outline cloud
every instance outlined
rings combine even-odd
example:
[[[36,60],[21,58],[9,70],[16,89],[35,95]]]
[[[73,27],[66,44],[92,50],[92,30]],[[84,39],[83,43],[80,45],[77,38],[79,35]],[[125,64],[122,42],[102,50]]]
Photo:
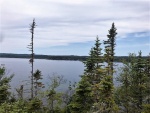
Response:
[[[149,2],[148,0],[122,0],[124,1],[116,0],[69,0],[71,1],[65,0],[12,0],[14,1],[8,0],[4,0],[0,2],[1,11],[1,17],[0,32],[3,32],[4,39],[1,45],[3,47],[2,52],[10,52],[19,50],[23,50],[25,51],[24,47],[30,43],[30,39],[31,35],[29,32],[29,25],[32,21],[33,18],[35,18],[37,24],[37,28],[35,30],[35,48],[44,48],[52,46],[65,46],[74,43],[82,43],[91,41],[95,40],[96,35],[99,35],[100,39],[102,40],[106,39],[106,36],[111,26],[112,22],[115,22],[117,29],[118,35],[117,37],[121,40],[124,38],[128,38],[128,34],[139,32],[146,32],[150,30],[150,25],[147,23],[150,23]],[[138,33],[135,37],[141,37]]]

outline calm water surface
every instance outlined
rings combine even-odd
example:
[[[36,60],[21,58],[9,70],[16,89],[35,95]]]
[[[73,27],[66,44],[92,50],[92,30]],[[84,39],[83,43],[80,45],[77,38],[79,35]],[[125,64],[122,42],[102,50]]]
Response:
[[[84,64],[82,62],[78,61],[71,61],[53,60],[35,59],[34,64],[34,70],[38,69],[42,72],[43,78],[43,80],[44,84],[48,84],[49,81],[48,76],[50,76],[54,74],[61,75],[63,75],[65,80],[66,78],[69,81],[78,82],[80,79],[79,75],[82,75],[84,70]],[[8,75],[13,74],[15,75],[13,79],[12,80],[11,84],[12,88],[15,88],[20,86],[20,85],[25,83],[24,80],[30,80],[31,70],[31,64],[29,63],[29,59],[11,58],[0,58],[0,64],[4,64],[7,70],[8,71],[6,71]]]
[[[42,73],[43,77],[43,80],[42,80],[44,84],[48,84],[50,80],[49,81],[48,76],[50,76],[54,74],[61,75],[63,75],[65,80],[66,78],[67,80],[68,81],[77,82],[81,79],[80,78],[79,76],[83,74],[84,70],[84,64],[82,62],[78,61],[72,61],[54,60],[36,59],[35,58],[34,65],[34,70],[35,70],[39,69]],[[12,90],[13,88],[17,88],[21,85],[22,85],[26,83],[24,80],[30,80],[31,70],[31,64],[29,63],[29,59],[11,58],[0,58],[0,64],[4,64],[7,70],[6,73],[8,75],[13,74],[15,75],[11,82]],[[115,68],[117,68],[121,66],[123,64],[121,63],[114,63],[116,64]],[[116,78],[117,74],[117,72],[115,75]],[[116,80],[115,83],[116,84],[117,84]]]

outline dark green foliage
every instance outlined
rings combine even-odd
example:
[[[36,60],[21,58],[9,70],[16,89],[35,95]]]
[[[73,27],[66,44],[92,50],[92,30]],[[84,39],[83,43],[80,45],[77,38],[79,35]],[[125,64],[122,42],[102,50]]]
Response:
[[[115,51],[114,53],[115,47],[115,39],[117,34],[116,32],[117,28],[116,30],[115,26],[113,22],[111,29],[109,30],[109,34],[107,36],[107,41],[104,41],[105,49],[104,60],[107,64],[108,65],[103,68],[99,68],[98,71],[99,73],[97,74],[101,75],[101,79],[96,85],[98,86],[99,90],[99,101],[98,101],[95,103],[97,107],[96,111],[102,113],[112,113],[117,112],[118,108],[116,104],[115,105],[114,96],[114,91],[113,76],[114,68],[113,70],[114,57]]]
[[[24,101],[20,100],[17,101],[13,103],[6,103],[6,102],[2,104],[1,103],[0,109],[0,113],[29,113],[27,109],[27,107]],[[32,113],[31,111],[30,113]]]
[[[101,50],[103,49],[100,47],[101,45],[100,41],[97,35],[95,42],[95,46],[93,48],[93,59],[96,67],[97,68],[95,69],[100,68],[100,63],[102,63],[103,62]]]
[[[147,94],[146,103],[150,104],[150,53],[148,57],[146,60],[145,66],[145,70],[144,70],[148,80],[147,81],[147,87],[146,85],[147,89],[146,92]]]
[[[86,61],[84,63],[85,65],[84,76],[87,76],[89,79],[89,83],[90,81],[91,85],[94,79],[95,73],[95,68],[96,66],[94,60],[94,52],[92,47],[90,52],[89,56],[90,55]]]
[[[35,95],[36,97],[39,89],[40,88],[44,88],[44,83],[43,85],[41,81],[38,80],[44,79],[42,77],[41,71],[39,70],[35,70],[37,71],[33,74],[34,80],[34,85],[35,91]]]
[[[144,73],[144,65],[145,65],[143,60],[142,59],[141,52],[140,50],[137,61],[135,62],[134,69],[135,72],[133,72],[132,77],[133,80],[131,81],[132,83],[132,87],[131,87],[132,89],[130,90],[134,91],[132,93],[133,98],[135,99],[134,102],[136,107],[138,107],[135,109],[139,109],[140,112],[142,110],[142,106],[143,104],[144,98],[146,87],[145,85],[147,78]]]
[[[100,40],[99,39],[97,35],[95,42],[95,46],[92,48],[91,49],[88,59],[84,62],[85,66],[84,74],[83,77],[84,77],[84,75],[89,83],[90,83],[92,100],[89,105],[91,110],[93,109],[92,106],[94,107],[96,106],[92,104],[100,102],[99,101],[99,96],[100,92],[99,87],[97,87],[104,75],[104,69],[102,67],[103,59],[101,51],[102,50],[100,46],[101,46]],[[83,78],[81,78],[83,79],[85,79]]]
[[[116,104],[115,103],[113,95],[112,96],[114,89],[114,87],[111,80],[112,80],[112,76],[110,74],[109,76],[105,76],[102,80],[99,85],[100,94],[99,97],[100,97],[99,100],[99,107],[98,111],[101,113],[114,113],[118,111],[118,108]]]
[[[114,23],[112,23],[112,26],[110,30],[108,31],[109,33],[107,36],[108,40],[107,38],[107,41],[104,41],[105,49],[105,55],[104,53],[105,62],[106,62],[108,66],[107,65],[108,70],[107,74],[110,75],[114,76],[113,75],[113,69],[114,71],[113,67],[114,57],[115,51],[114,53],[116,43],[115,42],[116,38],[115,40],[117,34],[116,30],[117,30]]]
[[[93,51],[94,55],[93,53],[93,58],[95,65],[95,70],[94,81],[93,79],[94,83],[99,83],[101,80],[103,76],[103,72],[102,74],[100,70],[102,69],[102,65],[103,61],[102,54],[101,50],[102,50],[100,46],[101,46],[100,40],[99,40],[98,36],[96,37],[95,46],[93,47]]]
[[[0,67],[0,104],[5,102],[9,100],[10,92],[8,90],[10,89],[10,85],[9,84],[11,81],[14,75],[8,76],[5,75],[5,73],[6,71],[4,67]]]
[[[89,56],[83,56],[69,55],[42,55],[34,54],[34,59],[40,59],[55,60],[68,60],[73,61],[71,60],[76,61],[86,61]],[[29,54],[19,54],[5,53],[0,53],[0,58],[31,58],[31,55]],[[122,60],[129,61],[128,56],[114,56],[114,62],[122,62]],[[148,56],[143,56],[144,59],[148,59]],[[104,58],[103,55],[102,58]]]
[[[91,49],[89,55],[89,56],[85,62],[84,61],[85,66],[84,75],[87,76],[88,76],[89,80],[90,83],[92,84],[99,83],[101,78],[101,74],[99,73],[97,72],[99,72],[98,69],[102,69],[101,68],[103,61],[103,59],[101,55],[102,55],[101,50],[102,50],[100,46],[101,44],[99,39],[97,35],[95,42],[95,46],[92,48]]]
[[[122,107],[120,108],[124,108],[120,110],[124,113],[128,113],[132,112],[131,99],[131,94],[130,90],[131,90],[130,88],[131,84],[132,68],[133,68],[131,64],[131,63],[124,62],[124,66],[121,68],[121,72],[118,77],[117,80],[121,83],[119,87],[118,86],[115,92],[115,100],[118,105],[120,106]],[[130,56],[131,61],[133,58],[133,56]]]
[[[76,90],[75,94],[73,95],[73,99],[71,103],[70,102],[69,106],[71,113],[85,113],[90,110],[91,106],[92,101],[93,102],[92,98],[92,94],[91,91],[92,93],[91,85],[88,81],[87,77],[83,76],[81,79],[81,81],[79,82],[77,87]]]
[[[95,68],[94,57],[93,59],[94,55],[94,51],[93,48],[91,48],[88,59],[84,62],[86,69],[85,68],[85,73],[88,74],[89,72],[89,74],[93,73],[93,71]]]
[[[42,101],[37,98],[33,98],[32,100],[28,102],[29,103],[25,105],[27,105],[27,109],[29,113],[41,113],[42,111]]]
[[[42,102],[38,99],[36,98],[34,98],[30,101],[18,100],[16,102],[10,103],[7,102],[6,104],[6,102],[2,104],[1,103],[0,109],[0,113],[45,113],[45,112],[42,106]]]
[[[88,56],[84,56],[70,55],[40,55],[34,54],[34,59],[40,59],[55,60],[68,60],[81,61],[85,61],[86,60]],[[5,53],[0,53],[0,58],[31,58],[31,55],[29,54],[19,54]]]
[[[119,79],[118,79],[121,83],[120,87],[117,89],[117,93],[119,101],[118,102],[120,103],[118,103],[123,109],[121,110],[127,113],[134,112],[138,113],[142,113],[143,109],[144,109],[143,107],[147,102],[147,101],[149,94],[148,90],[149,84],[148,86],[149,82],[148,75],[146,74],[147,72],[145,70],[146,65],[145,61],[142,57],[142,54],[140,50],[138,57],[137,55],[137,59],[134,54],[130,54],[130,61],[132,62],[123,63],[125,64],[123,68],[122,67],[122,72],[119,77]]]

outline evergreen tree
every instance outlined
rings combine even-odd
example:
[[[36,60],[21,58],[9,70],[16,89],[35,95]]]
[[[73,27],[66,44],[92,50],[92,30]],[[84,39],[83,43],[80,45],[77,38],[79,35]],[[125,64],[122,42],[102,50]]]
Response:
[[[136,74],[135,77],[134,81],[131,83],[135,83],[132,85],[135,85],[136,88],[137,86],[136,91],[134,88],[133,92],[134,90],[133,94],[134,92],[134,97],[138,99],[136,99],[136,104],[139,109],[140,107],[140,112],[142,110],[142,106],[144,97],[143,98],[144,94],[144,88],[145,90],[144,86],[145,80],[143,79],[145,79],[144,75],[145,77],[144,73],[144,69],[143,71],[144,66],[144,62],[142,60],[142,55],[141,57],[142,53],[140,50],[138,57],[137,62],[136,62],[134,67],[135,69]]]
[[[35,87],[34,85],[35,89],[35,96],[37,96],[38,92],[39,87],[40,88],[44,88],[44,83],[43,85],[41,81],[38,80],[44,79],[42,77],[41,71],[37,69],[33,76],[34,76],[34,81]]]
[[[88,59],[85,61],[84,62],[85,68],[84,72],[84,76],[87,76],[89,79],[90,84],[93,84],[94,77],[95,73],[95,69],[96,65],[95,67],[94,57],[94,53],[93,48],[91,48]]]
[[[105,113],[112,113],[116,111],[117,111],[117,107],[114,100],[114,91],[113,76],[114,68],[113,70],[114,57],[115,51],[114,53],[116,43],[115,42],[116,34],[117,36],[116,30],[117,30],[114,23],[113,22],[111,29],[109,30],[109,34],[107,36],[107,41],[104,41],[105,48],[105,52],[104,57],[105,61],[107,64],[104,69],[102,69],[104,70],[99,72],[103,72],[104,75],[103,75],[102,79],[99,84],[100,90],[99,104],[100,106],[100,112]]]
[[[81,79],[81,81],[79,81],[78,86],[77,86],[75,94],[73,95],[73,99],[71,103],[70,102],[69,106],[71,113],[87,113],[87,111],[89,111],[93,102],[92,98],[92,94],[91,91],[92,93],[91,85],[88,81],[87,77],[85,76],[84,75]]]
[[[16,101],[11,103],[7,102],[1,104],[0,107],[0,113],[47,113],[45,109],[44,109],[42,105],[42,101],[36,98],[33,98],[32,100],[28,102],[29,101],[24,100],[20,99],[22,100],[18,100]]]
[[[96,68],[99,68],[101,66],[100,63],[103,63],[102,54],[101,50],[103,49],[100,47],[101,45],[100,41],[98,36],[97,35],[95,42],[95,46],[93,48],[94,58],[94,62],[96,66]]]
[[[84,74],[81,79],[76,90],[76,92],[70,105],[69,105],[71,110],[75,112],[79,111],[84,113],[85,112],[92,110],[92,106],[94,107],[95,105],[93,106],[94,103],[98,103],[99,101],[99,96],[100,92],[99,87],[97,87],[103,77],[104,72],[102,68],[102,64],[103,62],[101,50],[102,50],[100,46],[101,46],[100,39],[99,41],[98,35],[96,38],[94,47],[91,48],[88,59],[84,62],[85,66]]]
[[[98,103],[99,99],[99,90],[97,86],[99,86],[96,84],[100,83],[101,80],[103,76],[103,70],[102,65],[103,61],[102,54],[101,50],[102,50],[100,46],[101,46],[101,44],[98,36],[97,35],[95,42],[95,44],[93,48],[91,48],[90,54],[88,55],[90,55],[87,60],[86,62],[85,60],[85,67],[86,67],[84,71],[86,71],[83,73],[85,74],[83,75],[88,77],[88,80],[92,86],[92,90],[93,98],[94,103]]]
[[[114,86],[112,82],[112,77],[114,76],[108,75],[108,71],[107,69],[109,68],[103,68],[99,70],[102,75],[103,75],[100,82],[97,84],[94,85],[98,88],[97,89],[92,91],[95,92],[99,92],[97,93],[98,97],[97,96],[98,101],[93,104],[95,104],[94,107],[95,107],[94,111],[100,113],[117,113],[118,111],[118,107],[115,102],[114,95]]]
[[[146,85],[147,83],[147,89],[146,94],[147,92],[146,103],[149,104],[150,104],[150,81],[149,83],[150,79],[150,53],[148,57],[146,60],[145,66],[145,70],[144,71],[148,79]]]
[[[94,58],[92,59],[94,59],[95,67],[95,72],[94,81],[96,84],[100,82],[103,76],[103,74],[101,70],[103,70],[102,67],[103,66],[102,63],[103,63],[102,52],[101,53],[102,48],[100,47],[101,45],[100,41],[98,37],[98,35],[96,38],[95,45],[93,49],[94,54]]]
[[[132,109],[131,102],[132,104],[131,99],[132,99],[131,94],[131,83],[133,71],[132,72],[134,61],[135,63],[135,56],[134,54],[130,54],[129,57],[129,61],[130,61],[132,62],[124,61],[123,62],[123,68],[122,66],[118,77],[117,78],[117,82],[118,80],[120,84],[117,88],[115,92],[115,99],[116,103],[120,106],[121,109],[119,110],[124,113],[129,113],[133,112]]]
[[[100,96],[99,101],[99,105],[98,103],[99,108],[99,110],[98,108],[99,113],[114,113],[118,112],[118,107],[115,102],[114,99],[114,97],[112,96],[114,89],[114,87],[111,80],[112,80],[112,76],[105,76],[99,84],[100,95],[98,96]]]
[[[17,100],[16,102],[10,103],[6,102],[1,104],[0,107],[0,113],[29,113],[25,102],[21,100]]]
[[[102,54],[101,50],[102,50],[100,46],[101,46],[101,44],[98,36],[97,35],[95,42],[95,46],[91,48],[91,51],[90,51],[88,59],[84,62],[85,66],[84,75],[88,76],[89,78],[90,83],[93,84],[99,83],[102,75],[100,74],[98,70],[101,69],[102,63],[103,63]]]
[[[31,98],[33,99],[31,100],[27,103],[26,104],[28,112],[29,113],[42,113],[43,109],[42,108],[42,101],[40,99],[33,97],[35,98]]]
[[[131,93],[133,100],[133,106],[134,104],[133,108],[137,110],[137,113],[141,113],[143,108],[142,107],[144,103],[143,103],[145,99],[146,95],[146,92],[145,92],[147,89],[146,85],[148,78],[144,72],[145,64],[144,60],[142,58],[142,52],[140,51],[138,56],[134,63],[133,68],[133,72],[131,82],[132,83],[131,86],[132,95]]]
[[[11,93],[9,91],[10,87],[9,83],[10,83],[14,75],[7,76],[5,75],[6,69],[4,67],[0,67],[0,105],[5,102],[8,101]]]
[[[114,23],[112,23],[112,26],[110,30],[108,31],[109,33],[107,36],[108,40],[107,38],[107,41],[104,41],[105,48],[105,52],[104,57],[105,55],[105,60],[108,66],[107,65],[108,71],[108,75],[114,76],[113,75],[113,71],[114,71],[113,67],[114,57],[115,51],[114,53],[116,43],[115,42],[117,33],[116,30],[117,30]],[[112,78],[113,80],[113,77]]]
[[[118,80],[120,81],[121,85],[118,89],[117,95],[119,95],[119,105],[125,113],[135,112],[138,113],[142,113],[142,112],[145,108],[142,107],[145,106],[146,106],[146,101],[149,94],[146,92],[149,90],[147,90],[149,86],[147,85],[149,82],[148,76],[145,73],[145,62],[143,58],[142,57],[142,52],[140,51],[138,56],[136,58],[135,54],[130,54],[130,62],[124,64],[124,65],[121,75],[120,75]]]

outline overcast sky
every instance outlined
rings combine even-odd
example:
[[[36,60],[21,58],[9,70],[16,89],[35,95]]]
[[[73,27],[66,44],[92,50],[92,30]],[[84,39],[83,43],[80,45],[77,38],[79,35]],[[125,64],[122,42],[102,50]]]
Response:
[[[88,55],[90,49],[94,44],[97,34],[102,43],[107,37],[108,31],[111,27],[112,23],[114,22],[116,26],[118,34],[116,38],[116,43],[117,43],[115,52],[117,56],[126,56],[131,52],[137,53],[141,50],[146,57],[150,52],[150,4],[149,0],[0,0],[0,53],[30,53],[27,48],[27,45],[29,45],[31,38],[31,34],[29,31],[29,26],[32,22],[34,17],[36,22],[37,26],[35,30],[34,43],[34,50],[35,54],[61,55]]]

